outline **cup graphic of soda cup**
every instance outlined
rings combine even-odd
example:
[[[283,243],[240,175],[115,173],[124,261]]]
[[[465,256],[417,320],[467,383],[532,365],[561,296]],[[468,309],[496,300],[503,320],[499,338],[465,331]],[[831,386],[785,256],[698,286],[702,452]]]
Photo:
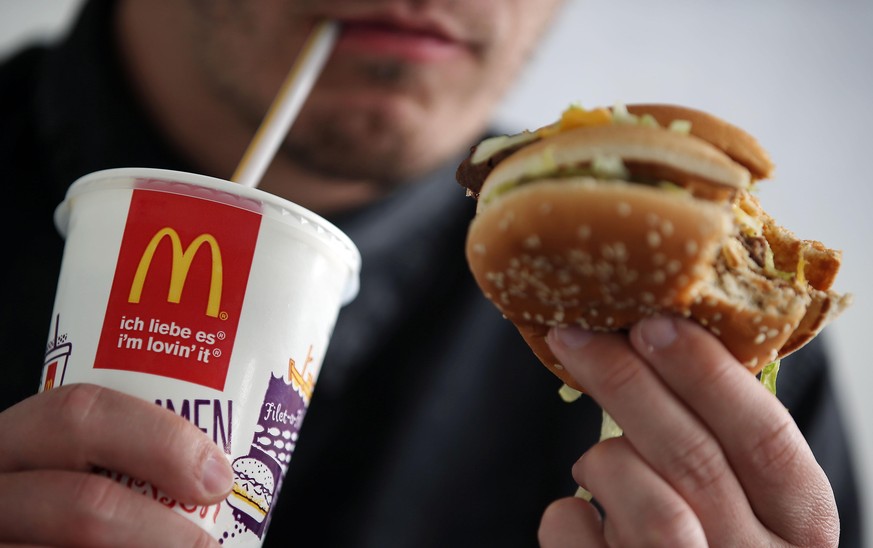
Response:
[[[191,421],[223,448],[235,472],[234,490],[224,503],[203,509],[170,498],[144,482],[109,471],[100,472],[180,512],[203,527],[225,546],[260,546],[269,523],[271,508],[281,487],[339,310],[357,295],[360,266],[359,251],[344,233],[316,214],[268,193],[227,181],[189,173],[156,169],[124,168],[91,173],[75,182],[56,211],[55,223],[66,239],[41,390],[78,382],[92,383],[129,393],[155,403]]]
[[[53,337],[48,342],[40,386],[42,391],[48,390],[56,386],[62,386],[68,359],[72,351],[72,344],[66,340],[68,336],[60,333],[60,317],[54,318]]]

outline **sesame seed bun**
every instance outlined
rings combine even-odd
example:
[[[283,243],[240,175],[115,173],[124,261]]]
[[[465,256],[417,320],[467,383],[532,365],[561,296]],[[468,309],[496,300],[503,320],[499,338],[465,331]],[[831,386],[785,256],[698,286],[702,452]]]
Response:
[[[540,360],[567,385],[583,391],[550,351],[544,339],[550,327],[575,325],[597,331],[619,331],[654,313],[688,316],[708,328],[743,365],[753,372],[803,346],[848,305],[850,297],[829,290],[840,265],[840,254],[816,242],[802,241],[773,221],[747,189],[755,176],[747,166],[758,160],[755,173],[769,173],[773,165],[753,139],[737,144],[711,129],[683,134],[657,126],[603,125],[577,128],[546,136],[509,154],[491,170],[480,189],[477,212],[468,230],[466,253],[471,272],[484,293],[515,326]],[[602,158],[621,158],[622,167],[605,177],[592,167]],[[649,107],[655,117],[668,118],[671,111]],[[705,139],[721,138],[717,146]],[[735,127],[734,135],[748,135]]]

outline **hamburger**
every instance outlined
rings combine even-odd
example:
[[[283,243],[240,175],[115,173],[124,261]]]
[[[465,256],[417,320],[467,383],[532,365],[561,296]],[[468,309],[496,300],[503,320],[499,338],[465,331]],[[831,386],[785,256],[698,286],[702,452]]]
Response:
[[[251,457],[239,457],[233,462],[232,467],[234,474],[234,481],[232,490],[227,500],[230,505],[259,523],[263,522],[271,507],[274,493],[274,475],[267,465],[259,459]]]
[[[708,113],[676,105],[639,104],[589,110],[576,106],[569,107],[557,122],[533,131],[487,139],[474,147],[457,169],[457,180],[478,203],[467,234],[466,255],[473,276],[486,297],[511,321],[542,363],[572,389],[583,390],[551,353],[544,338],[551,327],[576,325],[595,331],[619,331],[652,314],[673,314],[691,318],[709,329],[744,366],[755,374],[808,343],[850,304],[851,296],[831,290],[841,263],[841,253],[816,241],[799,239],[765,212],[753,190],[759,182],[772,177],[773,163],[756,139],[738,127]]]

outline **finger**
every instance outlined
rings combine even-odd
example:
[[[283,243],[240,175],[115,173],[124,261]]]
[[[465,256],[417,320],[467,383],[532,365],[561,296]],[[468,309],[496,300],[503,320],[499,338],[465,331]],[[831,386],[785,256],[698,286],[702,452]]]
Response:
[[[700,421],[665,385],[655,373],[631,347],[626,336],[619,334],[595,334],[571,328],[552,330],[547,339],[560,363],[586,388],[588,392],[615,420],[624,431],[625,437],[646,462],[687,502],[699,519],[710,543],[717,545],[736,543],[739,536],[744,544],[753,545],[761,542],[769,535],[755,517],[742,489],[717,441]]]
[[[173,510],[101,476],[87,473],[60,471],[31,471],[0,475],[0,493],[15,493],[14,497],[0,497],[0,540],[12,543],[26,543],[49,546],[132,547],[174,546],[203,548],[218,546],[206,531]]]
[[[602,523],[597,509],[588,502],[576,497],[567,497],[553,502],[546,509],[542,517],[538,532],[538,538],[541,548],[563,548],[575,546],[584,546],[594,548],[607,546],[603,538]]]
[[[171,496],[187,502],[205,504],[221,500],[232,487],[233,473],[223,452],[196,427],[177,415],[141,399],[92,385],[64,386],[29,398],[0,414],[0,438],[10,440],[0,452],[0,472],[9,472],[42,469],[58,469],[88,471],[98,467],[126,474],[154,484]]]
[[[641,458],[625,437],[610,439],[597,444],[586,452],[573,468],[574,478],[591,493],[605,511],[605,537],[611,546],[662,546],[705,547],[707,542],[702,526],[694,512],[682,497]]]
[[[644,321],[631,330],[630,340],[637,351],[644,356],[664,382],[706,423],[720,442],[759,519],[781,538],[796,544],[828,545],[838,536],[838,520],[831,487],[798,428],[785,407],[727,352],[722,345],[703,328],[692,322],[663,317]],[[693,365],[687,357],[693,357]]]

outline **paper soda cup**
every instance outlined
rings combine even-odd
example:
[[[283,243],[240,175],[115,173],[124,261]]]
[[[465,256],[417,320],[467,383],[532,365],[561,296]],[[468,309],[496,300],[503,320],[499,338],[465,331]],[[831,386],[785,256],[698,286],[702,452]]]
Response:
[[[334,226],[308,210],[260,190],[200,175],[166,170],[127,168],[95,172],[74,182],[55,214],[55,224],[66,240],[40,391],[71,383],[94,383],[144,398],[191,421],[224,449],[235,473],[233,493],[219,505],[200,507],[173,500],[147,483],[109,471],[104,474],[180,512],[210,532],[225,546],[260,546],[294,449],[339,309],[354,298],[359,288],[360,254],[349,238]]]

